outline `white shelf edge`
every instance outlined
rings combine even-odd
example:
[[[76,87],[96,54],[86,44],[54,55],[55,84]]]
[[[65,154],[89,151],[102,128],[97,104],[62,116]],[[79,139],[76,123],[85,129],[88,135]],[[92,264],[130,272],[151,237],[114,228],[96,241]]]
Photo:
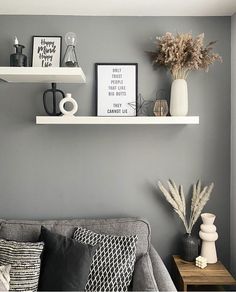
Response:
[[[21,82],[30,83],[30,82],[35,83],[53,83],[51,82],[60,83],[86,83],[86,78],[84,73],[81,67],[72,68],[60,67],[46,67],[48,68],[42,67],[0,67],[0,79],[7,82],[13,82],[17,83]]]
[[[46,116],[36,116],[36,124],[93,124],[105,124],[130,125],[159,124],[183,125],[192,124],[199,124],[199,116],[192,116],[170,117],[172,116],[164,117],[109,117],[87,116],[74,116],[70,117],[62,116],[58,117]]]

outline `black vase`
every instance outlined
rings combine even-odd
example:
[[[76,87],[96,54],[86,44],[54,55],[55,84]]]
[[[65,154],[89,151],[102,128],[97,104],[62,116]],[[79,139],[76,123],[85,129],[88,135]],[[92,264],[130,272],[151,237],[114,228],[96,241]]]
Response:
[[[52,83],[52,88],[47,90],[43,93],[43,102],[44,108],[46,112],[49,116],[60,116],[61,114],[61,112],[59,108],[59,104],[60,100],[64,98],[65,96],[64,92],[61,90],[57,89],[56,84],[57,83]]]
[[[22,51],[24,47],[23,45],[14,45],[14,46],[16,50],[17,51],[13,54],[11,54],[10,59],[10,66],[17,67],[27,67],[27,58],[22,52]]]
[[[182,243],[181,247],[182,247],[181,253],[181,257],[183,260],[191,262],[195,260],[198,255],[199,242],[197,238],[194,237],[190,234],[186,233],[182,238]]]

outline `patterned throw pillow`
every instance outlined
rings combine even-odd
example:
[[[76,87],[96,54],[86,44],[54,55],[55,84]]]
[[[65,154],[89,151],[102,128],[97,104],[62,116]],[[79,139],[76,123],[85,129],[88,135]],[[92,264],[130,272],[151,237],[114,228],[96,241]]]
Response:
[[[4,265],[11,264],[10,277],[10,291],[37,291],[39,277],[40,271],[40,258],[44,245],[42,242],[34,243],[28,243],[12,241],[7,241],[0,238],[0,265]]]
[[[100,244],[96,251],[93,258],[87,283],[85,289],[87,291],[127,291],[129,285],[131,281],[134,268],[137,236],[115,236],[102,234],[98,234],[92,231],[79,227],[74,234],[74,239],[78,240],[79,242],[93,245]]]
[[[0,291],[9,291],[10,281],[10,273],[11,265],[7,265],[5,266],[0,266]]]

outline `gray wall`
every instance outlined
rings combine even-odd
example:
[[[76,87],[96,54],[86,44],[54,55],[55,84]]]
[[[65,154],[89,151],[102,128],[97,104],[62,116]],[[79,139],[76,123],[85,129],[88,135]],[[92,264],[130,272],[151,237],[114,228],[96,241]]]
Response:
[[[0,65],[7,66],[11,47],[11,41],[15,35],[27,46],[26,54],[30,55],[31,35],[63,35],[68,31],[75,31],[79,36],[79,57],[81,65],[87,77],[87,85],[60,85],[61,89],[72,92],[79,102],[79,115],[95,115],[95,99],[94,62],[139,62],[139,91],[147,99],[154,98],[157,90],[163,88],[169,91],[171,80],[164,70],[154,71],[144,51],[154,49],[153,43],[156,35],[160,35],[168,31],[179,32],[205,33],[207,41],[218,40],[216,47],[224,60],[223,64],[216,64],[208,74],[201,72],[192,73],[188,78],[190,115],[200,115],[200,125],[176,126],[171,125],[163,126],[95,126],[65,126],[35,125],[35,115],[45,115],[42,104],[42,92],[49,87],[45,84],[1,84],[0,113],[0,164],[1,168],[0,183],[0,215],[5,218],[50,218],[137,216],[146,217],[151,223],[153,244],[167,262],[171,254],[178,253],[179,247],[179,235],[185,232],[180,222],[157,192],[155,186],[158,179],[164,180],[171,178],[183,184],[187,194],[191,184],[200,178],[206,183],[215,181],[215,190],[205,210],[217,214],[216,223],[220,237],[217,243],[220,259],[229,264],[230,152],[230,17],[62,17],[0,16]]]
[[[236,153],[235,149],[236,145],[236,133],[235,135],[236,127],[236,85],[235,81],[236,71],[236,59],[235,55],[236,45],[236,14],[234,14],[231,19],[231,214],[231,241],[230,239],[231,247],[231,266],[234,273],[236,276],[236,229],[235,231],[236,217],[235,213],[236,205],[236,183],[235,179],[236,171]]]

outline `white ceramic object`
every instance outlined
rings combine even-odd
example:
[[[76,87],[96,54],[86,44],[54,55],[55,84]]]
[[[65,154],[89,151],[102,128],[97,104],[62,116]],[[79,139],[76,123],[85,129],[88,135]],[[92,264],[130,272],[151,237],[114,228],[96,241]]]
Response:
[[[187,84],[186,80],[182,79],[177,79],[172,82],[171,91],[170,108],[170,112],[171,116],[186,116],[188,113],[188,91]]]
[[[207,259],[201,256],[198,256],[195,261],[195,265],[200,268],[203,269],[206,267],[207,267]]]
[[[201,216],[203,223],[202,225],[201,223],[199,235],[202,240],[201,256],[207,259],[207,263],[212,264],[217,262],[217,256],[215,242],[218,238],[218,234],[216,231],[216,226],[213,224],[216,217],[214,214],[208,213],[202,213]]]
[[[78,105],[75,99],[73,99],[70,93],[67,93],[65,98],[64,98],[60,101],[59,106],[61,113],[65,116],[75,116],[73,115],[77,112],[78,108]],[[71,103],[73,106],[74,107],[70,110],[66,110],[64,107],[64,105],[67,103]]]

